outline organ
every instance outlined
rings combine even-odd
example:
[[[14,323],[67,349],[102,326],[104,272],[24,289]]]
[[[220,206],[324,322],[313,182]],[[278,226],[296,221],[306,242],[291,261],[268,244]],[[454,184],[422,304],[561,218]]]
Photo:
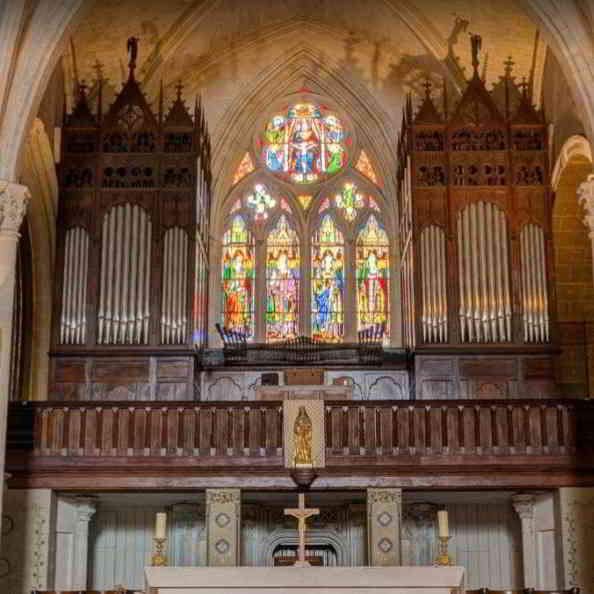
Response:
[[[425,86],[425,95],[415,113],[410,96],[405,107],[399,146],[399,199],[403,332],[405,346],[415,351],[416,395],[422,398],[477,397],[506,397],[556,394],[552,358],[554,347],[553,266],[551,235],[552,198],[547,153],[547,129],[543,114],[532,105],[527,84],[516,84],[508,61],[505,74],[490,92],[478,72],[478,45],[473,45],[474,73],[457,104],[449,108],[445,89],[442,106],[433,99],[429,81]]]
[[[193,118],[182,97],[182,84],[177,85],[175,101],[165,110],[163,86],[159,95],[158,113],[154,113],[135,77],[136,41],[132,39],[129,78],[113,103],[103,114],[102,101],[102,79],[95,84],[97,109],[93,112],[85,84],[79,86],[76,104],[71,114],[65,115],[59,171],[60,185],[57,261],[58,278],[55,286],[54,319],[51,359],[50,399],[193,399],[197,349],[205,346],[207,297],[208,231],[211,192],[210,139],[202,107],[196,102]]]

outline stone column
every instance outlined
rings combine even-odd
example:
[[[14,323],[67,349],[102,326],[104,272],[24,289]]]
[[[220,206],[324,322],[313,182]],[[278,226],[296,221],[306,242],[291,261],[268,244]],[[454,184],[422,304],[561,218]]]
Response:
[[[368,547],[368,562],[370,566],[399,566],[401,562],[401,515],[402,507],[401,500],[402,490],[398,488],[368,488],[367,493],[367,525]]]
[[[9,393],[11,352],[12,326],[17,249],[20,236],[19,229],[25,215],[27,203],[30,197],[29,190],[24,186],[0,180],[0,478],[2,482],[0,486],[0,519],[2,514],[2,500],[4,476],[6,432],[6,421]]]
[[[514,509],[521,519],[522,541],[522,545],[524,576],[524,588],[536,588],[536,571],[537,561],[535,535],[534,512],[535,499],[533,495],[525,494],[513,495],[512,501]]]
[[[207,566],[227,567],[240,566],[240,537],[241,515],[241,494],[240,489],[206,489],[206,496],[207,557]]]
[[[96,511],[97,505],[93,499],[80,499],[76,504],[76,513],[73,539],[74,551],[73,579],[72,588],[83,590],[87,588],[88,572],[89,524]]]

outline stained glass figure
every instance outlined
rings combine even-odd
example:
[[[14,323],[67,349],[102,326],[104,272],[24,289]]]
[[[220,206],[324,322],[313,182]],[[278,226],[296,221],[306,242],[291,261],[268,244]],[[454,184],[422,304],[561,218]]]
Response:
[[[246,152],[235,173],[233,179],[233,185],[237,184],[238,182],[254,170],[254,165],[250,153]]]
[[[225,232],[223,239],[222,271],[223,289],[223,324],[226,328],[246,334],[247,339],[254,337],[254,299],[255,295],[254,286],[255,258],[254,241],[252,235],[247,228],[245,221],[241,216],[237,216],[232,220],[230,228]]]
[[[264,133],[264,145],[262,158],[270,170],[295,183],[313,183],[328,175],[331,175],[343,169],[347,162],[347,154],[344,146],[345,134],[340,120],[333,115],[322,115],[320,107],[308,103],[294,104],[289,108],[286,115],[276,115],[267,123]]]
[[[266,277],[266,341],[270,342],[292,338],[298,335],[299,321],[300,262],[299,239],[296,232],[290,226],[285,215],[281,215],[276,225],[270,233],[267,240]]]
[[[276,205],[276,201],[269,193],[266,187],[262,184],[256,184],[252,193],[247,196],[247,205],[251,208],[253,208],[255,212],[254,216],[256,220],[266,220],[268,217],[268,211]]]
[[[359,156],[359,158],[355,167],[359,171],[374,183],[377,185],[378,182],[376,174],[370,161],[365,151],[363,149]]]
[[[344,328],[344,288],[345,284],[344,257],[344,241],[342,233],[339,231],[330,215],[325,215],[322,219],[312,239],[312,315],[311,320],[313,337],[324,341],[339,342],[343,340]]]
[[[340,193],[336,194],[335,199],[335,205],[341,212],[347,221],[353,221],[355,218],[359,209],[365,206],[365,202],[363,194],[359,192],[357,186],[351,182],[344,183],[344,185]]]
[[[304,211],[308,209],[313,197],[310,195],[301,195],[297,197],[297,198],[300,204]]]
[[[328,209],[330,206],[330,202],[328,198],[325,198],[322,202],[319,209],[319,213],[321,213]]]
[[[389,337],[389,243],[387,235],[384,229],[378,222],[375,216],[371,215],[358,235],[356,245],[356,276],[357,298],[357,324],[359,331],[373,324],[386,322],[386,337]]]

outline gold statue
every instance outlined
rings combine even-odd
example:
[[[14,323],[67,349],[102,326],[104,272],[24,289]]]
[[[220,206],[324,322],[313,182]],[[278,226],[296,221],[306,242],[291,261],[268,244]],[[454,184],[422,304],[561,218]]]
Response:
[[[306,411],[305,406],[300,406],[299,411],[294,426],[294,449],[293,462],[295,467],[309,467],[313,466],[312,451],[312,422]]]

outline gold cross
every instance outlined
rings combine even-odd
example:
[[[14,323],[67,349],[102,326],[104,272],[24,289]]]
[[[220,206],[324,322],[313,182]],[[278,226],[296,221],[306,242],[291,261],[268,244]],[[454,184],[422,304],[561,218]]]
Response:
[[[305,554],[305,543],[306,519],[320,513],[319,508],[305,508],[305,495],[302,493],[299,494],[299,508],[289,508],[284,510],[284,514],[290,516],[295,517],[298,521],[299,543],[299,553],[298,560],[294,565],[298,567],[303,567],[311,565],[306,561]]]

